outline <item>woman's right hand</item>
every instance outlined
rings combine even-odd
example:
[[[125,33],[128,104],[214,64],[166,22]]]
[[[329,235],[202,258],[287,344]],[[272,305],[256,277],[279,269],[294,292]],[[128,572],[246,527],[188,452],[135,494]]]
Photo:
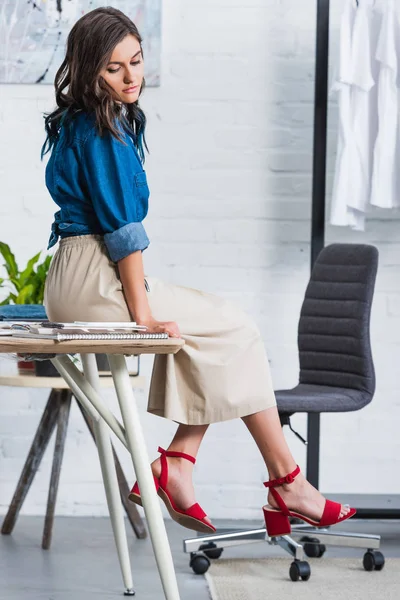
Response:
[[[172,337],[181,337],[181,335],[177,323],[172,321],[158,321],[152,317],[135,321],[139,325],[145,325],[147,328],[147,333],[168,333]]]

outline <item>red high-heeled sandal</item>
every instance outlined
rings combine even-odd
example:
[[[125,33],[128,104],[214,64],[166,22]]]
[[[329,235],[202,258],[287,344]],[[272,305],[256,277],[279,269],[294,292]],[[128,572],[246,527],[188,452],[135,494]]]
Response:
[[[344,517],[339,517],[341,509],[341,504],[326,499],[323,514],[319,522],[295,511],[289,510],[282,498],[275,488],[281,485],[293,483],[296,477],[301,471],[298,465],[295,470],[284,477],[266,482],[264,482],[264,486],[271,489],[272,494],[277,503],[279,508],[274,508],[268,505],[264,506],[263,509],[267,532],[269,537],[277,537],[291,533],[291,526],[288,517],[298,518],[315,527],[325,527],[337,524],[350,518],[357,512],[353,507]]]
[[[168,468],[167,457],[177,457],[186,459],[195,464],[196,459],[190,455],[180,452],[166,451],[159,446],[158,451],[161,455],[161,471],[159,479],[154,475],[156,490],[158,494],[164,502],[172,519],[184,527],[200,532],[208,533],[217,531],[215,527],[204,520],[206,514],[197,502],[185,510],[177,508],[167,489],[168,475]],[[129,499],[142,507],[142,501],[138,484],[136,481],[129,495]]]

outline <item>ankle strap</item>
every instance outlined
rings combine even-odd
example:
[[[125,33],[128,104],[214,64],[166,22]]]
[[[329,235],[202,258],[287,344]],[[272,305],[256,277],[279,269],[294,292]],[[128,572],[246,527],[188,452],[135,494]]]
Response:
[[[190,455],[181,452],[167,451],[160,447],[158,447],[158,451],[162,456],[171,457],[176,457],[183,458],[193,463],[194,464],[196,463],[196,459]]]
[[[291,473],[290,473],[283,477],[273,480],[266,482],[265,481],[263,485],[268,488],[270,487],[273,488],[281,485],[293,483],[296,477],[300,472],[300,467],[297,465],[295,470]]]

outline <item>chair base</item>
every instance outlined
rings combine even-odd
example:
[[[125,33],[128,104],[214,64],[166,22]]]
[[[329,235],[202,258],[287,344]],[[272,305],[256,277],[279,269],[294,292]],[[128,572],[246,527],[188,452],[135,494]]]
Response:
[[[325,545],[360,548],[367,550],[364,556],[364,569],[373,570],[366,566],[365,556],[372,557],[369,563],[374,563],[374,558],[376,554],[376,570],[380,570],[384,563],[383,555],[379,552],[381,537],[376,535],[349,533],[341,531],[331,531],[326,528],[317,528],[306,525],[291,524],[291,534],[273,538],[268,536],[265,528],[249,530],[241,530],[223,529],[217,534],[188,538],[183,541],[183,551],[190,554],[190,565],[195,573],[202,574],[206,572],[210,564],[210,559],[217,559],[222,553],[224,548],[259,542],[266,542],[271,545],[278,545],[291,555],[294,560],[290,568],[290,576],[293,582],[299,579],[308,580],[311,573],[309,565],[304,559],[304,555],[316,557],[321,557],[325,551]]]

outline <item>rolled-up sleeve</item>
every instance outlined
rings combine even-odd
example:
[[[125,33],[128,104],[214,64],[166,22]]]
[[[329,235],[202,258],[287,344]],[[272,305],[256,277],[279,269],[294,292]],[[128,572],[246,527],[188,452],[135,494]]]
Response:
[[[106,130],[101,137],[97,131],[91,133],[84,142],[82,146],[82,160],[85,182],[89,198],[104,235],[104,241],[106,245],[111,259],[116,262],[134,252],[145,250],[150,243],[142,222],[147,215],[149,192],[146,176],[132,146],[128,141],[126,146]]]

